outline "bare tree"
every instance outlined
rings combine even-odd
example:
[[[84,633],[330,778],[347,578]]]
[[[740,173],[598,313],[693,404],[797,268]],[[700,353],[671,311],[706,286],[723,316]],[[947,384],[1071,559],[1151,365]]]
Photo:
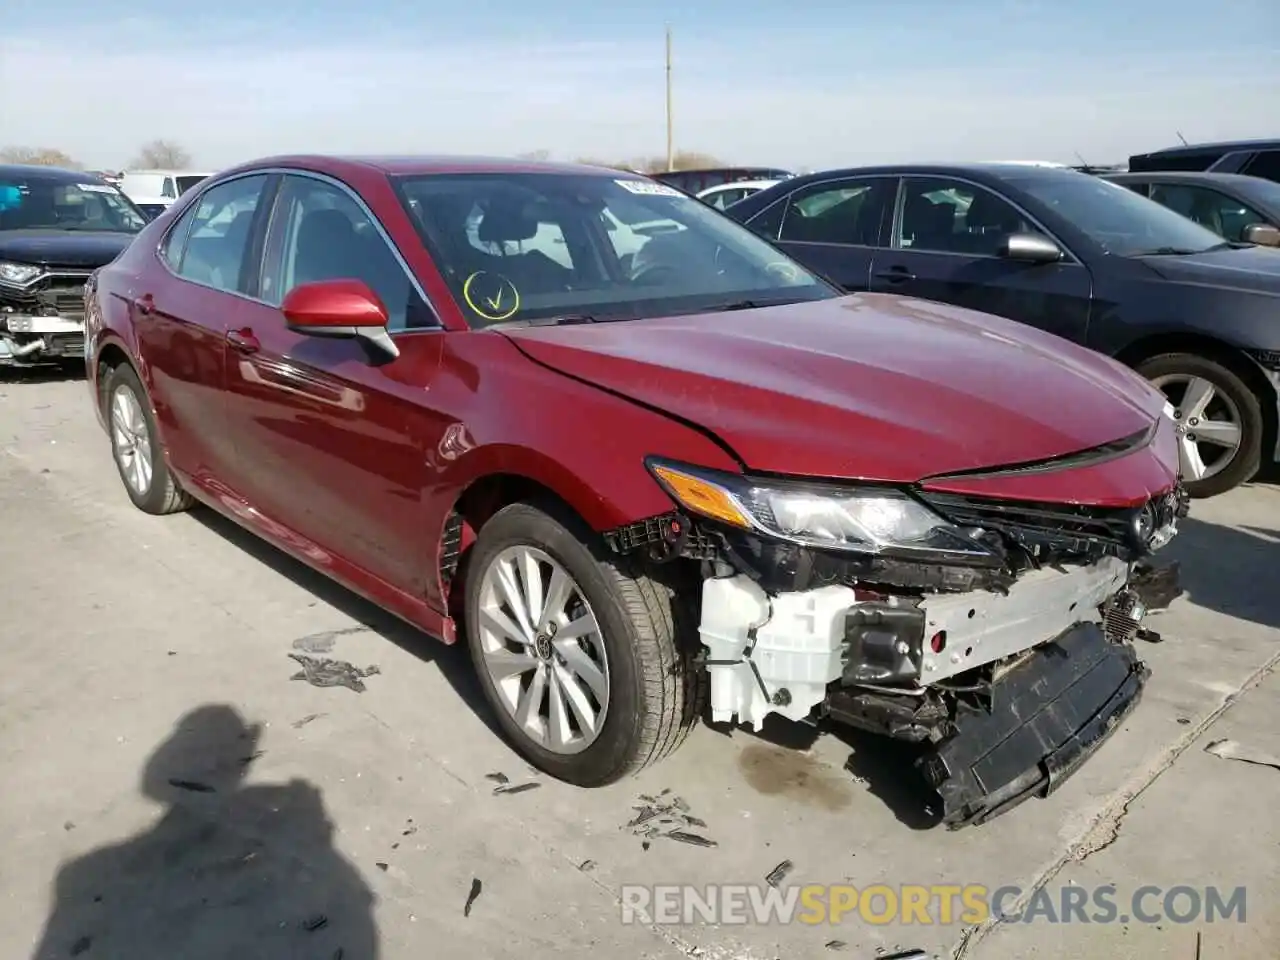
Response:
[[[54,148],[37,148],[18,146],[10,146],[0,150],[0,161],[17,164],[24,164],[79,169],[81,165],[65,152]]]
[[[143,145],[131,165],[134,169],[154,169],[169,170],[190,168],[193,161],[190,153],[175,142],[162,139],[155,139]]]
[[[667,160],[665,155],[639,158],[627,161],[618,161],[610,162],[584,158],[580,158],[577,162],[645,173],[655,173],[667,171]],[[725,162],[711,154],[694,151],[678,151],[673,158],[675,170],[713,169],[726,166]]]
[[[517,159],[538,162],[543,162],[548,160],[551,155],[550,151],[545,149],[533,150],[515,155]]]

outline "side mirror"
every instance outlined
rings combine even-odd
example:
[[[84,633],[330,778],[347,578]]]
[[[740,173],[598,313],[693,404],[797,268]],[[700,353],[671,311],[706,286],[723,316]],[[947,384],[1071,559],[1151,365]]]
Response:
[[[1255,223],[1246,227],[1243,232],[1243,240],[1248,243],[1271,247],[1280,247],[1280,228],[1269,224]]]
[[[360,280],[340,279],[301,284],[288,292],[280,306],[290,330],[310,336],[327,338],[360,340],[372,354],[387,361],[399,357],[399,350],[387,331],[388,317],[386,309],[374,291]]]
[[[1062,251],[1056,243],[1048,238],[1037,234],[1013,233],[1004,238],[999,251],[1002,257],[1031,263],[1044,264],[1058,262],[1062,259]]]

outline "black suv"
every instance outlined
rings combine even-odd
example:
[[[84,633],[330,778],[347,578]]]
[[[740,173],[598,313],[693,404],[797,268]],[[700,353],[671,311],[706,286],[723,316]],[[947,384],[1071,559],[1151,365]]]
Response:
[[[100,178],[86,173],[39,166],[0,165],[0,368],[51,362],[83,362],[84,353],[84,284],[94,270],[111,262],[146,224],[146,218],[123,194]]]
[[[1280,140],[1255,140],[1178,146],[1149,153],[1130,156],[1129,171],[1134,173],[1159,172],[1208,172],[1247,175],[1280,182]]]

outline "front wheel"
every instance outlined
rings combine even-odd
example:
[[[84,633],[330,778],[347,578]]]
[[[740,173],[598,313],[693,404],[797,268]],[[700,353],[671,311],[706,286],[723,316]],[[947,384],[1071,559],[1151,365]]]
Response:
[[[1180,469],[1189,495],[1202,499],[1223,493],[1252,478],[1260,466],[1264,422],[1260,400],[1236,372],[1220,362],[1192,354],[1172,353],[1154,357],[1137,366],[1137,370],[1162,391],[1175,409],[1174,417],[1179,435]]]
[[[702,684],[688,644],[680,644],[678,629],[691,627],[679,615],[687,598],[611,555],[586,526],[559,510],[520,503],[503,508],[482,527],[467,564],[466,637],[485,694],[510,742],[536,767],[559,779],[585,787],[612,783],[667,755],[681,743],[696,720]]]

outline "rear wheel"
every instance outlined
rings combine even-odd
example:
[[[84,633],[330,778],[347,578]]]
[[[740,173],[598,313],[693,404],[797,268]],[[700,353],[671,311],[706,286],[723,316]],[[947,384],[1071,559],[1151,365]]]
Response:
[[[522,755],[545,773],[581,786],[609,784],[665,756],[684,740],[700,709],[701,678],[688,647],[677,642],[680,604],[688,599],[608,553],[591,530],[562,511],[520,503],[503,508],[482,527],[467,564],[466,637],[482,686],[505,734]]]
[[[1264,425],[1262,408],[1258,397],[1237,373],[1221,362],[1193,354],[1171,353],[1153,357],[1136,368],[1162,391],[1174,407],[1179,439],[1180,467],[1188,493],[1193,497],[1204,498],[1225,492],[1250,479],[1259,469]]]
[[[131,366],[123,364],[112,369],[108,375],[104,390],[106,415],[114,460],[126,490],[134,505],[145,512],[157,515],[173,513],[189,508],[193,501],[177,484],[168,468],[145,389]]]

